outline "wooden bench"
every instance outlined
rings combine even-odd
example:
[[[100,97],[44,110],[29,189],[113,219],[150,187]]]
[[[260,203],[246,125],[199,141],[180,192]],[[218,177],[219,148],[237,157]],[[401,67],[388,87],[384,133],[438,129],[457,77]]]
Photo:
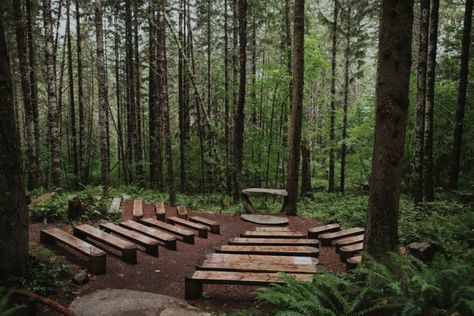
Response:
[[[177,224],[197,231],[200,238],[207,238],[209,227],[196,223],[188,221],[178,217],[168,217],[166,222],[173,224]]]
[[[286,264],[293,265],[291,264],[302,265],[315,265],[319,264],[319,260],[313,257],[293,256],[283,256],[261,255],[237,254],[217,253],[207,254],[206,259],[211,260],[214,262],[250,262],[282,264]]]
[[[319,247],[319,241],[316,239],[308,239],[274,238],[245,238],[237,237],[232,239],[229,239],[228,243],[231,245],[263,245],[286,246],[308,246]]]
[[[251,246],[224,245],[215,248],[216,252],[221,253],[251,254],[268,255],[291,256],[300,256],[319,257],[319,249],[314,247],[304,246]]]
[[[179,218],[187,220],[188,218],[188,214],[187,210],[185,206],[178,206],[177,209],[177,215]]]
[[[107,233],[90,225],[86,224],[82,224],[73,227],[73,234],[77,237],[84,239],[89,238],[104,244],[121,252],[121,257],[123,261],[130,263],[137,263],[137,249],[135,245],[129,242],[115,236]]]
[[[202,284],[224,284],[247,285],[261,286],[276,283],[284,283],[284,282],[277,273],[261,273],[239,272],[217,271],[197,271],[190,277],[185,277],[185,299],[196,299],[202,297]],[[312,282],[313,274],[288,274],[292,277],[299,281],[306,282]]]
[[[165,248],[172,250],[176,250],[176,243],[177,237],[162,231],[155,229],[133,221],[129,220],[120,223],[121,226],[133,230],[158,240],[164,244]]]
[[[158,246],[159,242],[155,239],[149,237],[132,230],[127,229],[112,223],[102,223],[98,226],[106,231],[114,234],[129,240],[143,247],[146,253],[152,256],[158,256],[159,254]]]
[[[346,270],[349,271],[354,269],[358,267],[357,266],[361,264],[362,258],[361,254],[347,259],[346,262]]]
[[[242,236],[240,237],[261,238],[288,238],[297,239],[306,238],[306,234],[300,232],[284,231],[271,232],[263,231],[246,231],[240,235]]]
[[[140,222],[146,225],[155,227],[173,234],[176,235],[185,242],[187,243],[194,244],[194,234],[192,231],[176,226],[169,224],[153,218],[142,218]]]
[[[243,262],[226,262],[209,260],[205,260],[203,263],[197,266],[198,270],[228,271],[245,272],[259,272],[274,273],[278,272],[293,273],[311,273],[313,274],[317,272],[317,269],[315,265],[282,264],[274,263],[252,262],[253,261]]]
[[[40,231],[40,242],[47,244],[53,244],[56,242],[60,242],[66,245],[88,257],[88,271],[93,274],[104,274],[106,271],[106,253],[100,249],[68,233],[56,227],[45,229]]]
[[[349,258],[350,258],[360,253],[363,249],[363,242],[359,243],[342,247],[341,247],[339,252],[341,261],[344,262]]]
[[[340,225],[336,223],[332,224],[331,224],[314,227],[309,229],[308,232],[308,238],[312,238],[317,239],[319,238],[319,235],[327,233],[335,232],[340,230]]]
[[[121,200],[122,200],[121,197],[114,197],[111,202],[108,212],[109,213],[116,213],[120,212]]]
[[[139,200],[134,200],[133,205],[133,218],[134,220],[138,220],[143,217],[143,202],[140,198]]]
[[[156,218],[161,221],[164,222],[166,221],[166,214],[165,207],[163,202],[156,202],[155,205],[155,210]]]
[[[285,227],[255,227],[254,230],[255,231],[273,232],[287,232],[292,231],[289,228]]]
[[[336,253],[339,253],[340,248],[346,246],[358,243],[364,241],[364,236],[363,234],[361,235],[354,236],[350,237],[347,237],[340,239],[335,240],[331,243],[336,246]]]
[[[357,228],[352,228],[335,232],[331,233],[327,233],[319,235],[319,239],[323,245],[327,246],[331,245],[332,241],[336,239],[348,237],[363,234],[365,230],[364,228],[356,227]]]
[[[210,228],[210,232],[216,234],[220,234],[220,225],[216,221],[212,220],[199,216],[190,216],[189,219],[190,221],[198,223],[209,227]]]

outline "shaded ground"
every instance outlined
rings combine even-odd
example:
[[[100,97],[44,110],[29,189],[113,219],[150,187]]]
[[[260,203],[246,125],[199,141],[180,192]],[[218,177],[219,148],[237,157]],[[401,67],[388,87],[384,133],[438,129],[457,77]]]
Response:
[[[215,246],[226,244],[228,239],[239,236],[242,231],[258,226],[241,220],[239,216],[205,213],[200,212],[200,215],[214,220],[220,223],[221,235],[209,234],[208,240],[196,237],[194,245],[179,242],[177,251],[168,250],[163,247],[159,248],[159,257],[152,257],[142,252],[138,252],[138,264],[134,265],[122,262],[118,256],[108,255],[107,260],[107,273],[99,276],[92,276],[90,281],[85,285],[77,289],[74,293],[82,296],[98,289],[104,289],[108,288],[137,290],[173,296],[184,300],[184,277],[193,273],[197,264],[204,260],[206,254],[212,253]],[[255,302],[253,292],[256,287],[242,286],[205,285],[203,299],[189,301],[190,304],[212,312],[231,312],[246,308],[258,308]],[[339,261],[339,257],[335,252],[333,247],[321,247],[319,259],[322,267],[341,273],[345,271],[345,265]],[[313,220],[289,216],[289,229],[306,232],[308,228],[321,224]],[[78,256],[70,254],[59,247],[54,246],[55,252],[60,255],[64,255],[73,265],[74,271],[85,264]],[[30,226],[30,240],[39,243],[39,232],[45,225],[37,223]],[[122,207],[124,211],[122,219],[132,219],[133,201],[125,201]],[[144,217],[150,217],[154,215],[153,205],[144,204]],[[61,302],[67,305],[72,301],[73,296],[60,298]],[[166,208],[167,216],[176,215],[175,208]],[[71,231],[71,225],[55,225],[67,230]]]

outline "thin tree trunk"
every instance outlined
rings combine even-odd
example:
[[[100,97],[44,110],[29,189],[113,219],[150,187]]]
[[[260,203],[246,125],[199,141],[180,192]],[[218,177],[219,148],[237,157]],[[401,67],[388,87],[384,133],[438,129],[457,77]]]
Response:
[[[127,144],[128,154],[127,160],[130,162],[134,162],[135,172],[139,177],[139,168],[136,159],[137,155],[135,154],[137,137],[136,130],[135,98],[135,87],[136,81],[135,81],[133,57],[132,23],[131,0],[125,0],[125,23],[126,35],[125,33],[126,41],[126,75],[127,97]],[[130,174],[130,180],[133,181],[132,177]]]
[[[101,171],[102,185],[106,188],[108,188],[110,182],[109,167],[110,169],[109,156],[109,130],[108,123],[109,125],[108,110],[109,106],[108,101],[108,92],[106,62],[104,52],[104,47],[102,13],[102,5],[100,1],[95,4],[96,41],[97,45],[96,49],[97,57],[96,63],[98,83],[99,103],[99,129],[100,141]]]
[[[466,102],[466,93],[468,82],[469,61],[472,18],[473,0],[466,0],[463,31],[463,35],[461,51],[461,63],[459,76],[458,97],[457,101],[455,125],[453,139],[453,145],[451,163],[451,169],[449,183],[450,189],[454,190],[458,189],[462,142],[463,128],[463,124]]]
[[[159,114],[158,95],[161,91],[158,91],[157,82],[158,78],[157,73],[157,18],[153,4],[150,0],[149,7],[149,139],[150,171],[150,181],[153,187],[158,187],[159,179],[162,175],[158,174],[159,166],[161,163],[161,157],[158,156],[158,139],[160,138],[159,125]]]
[[[178,54],[178,93],[179,115],[179,120],[180,142],[179,146],[180,154],[180,188],[183,193],[186,189],[186,164],[186,140],[185,138],[187,126],[185,126],[186,119],[185,118],[185,95],[184,91],[185,87],[185,82],[184,61],[183,54]],[[182,44],[184,41],[184,32],[183,30],[185,22],[184,19],[184,14],[185,8],[184,0],[179,0],[178,28],[179,40]]]
[[[335,156],[334,152],[335,134],[335,126],[336,104],[336,77],[337,55],[337,37],[338,19],[338,15],[339,5],[338,0],[334,0],[334,11],[332,31],[331,72],[331,90],[330,113],[330,136],[329,163],[328,186],[328,192],[334,192],[335,188]]]
[[[49,130],[51,157],[51,178],[53,186],[58,187],[61,185],[61,144],[59,131],[60,119],[60,115],[57,100],[56,78],[54,62],[55,57],[54,48],[54,42],[51,7],[51,0],[43,0],[43,13],[45,33],[45,46],[46,66],[47,88]]]
[[[438,28],[439,6],[439,0],[433,0],[431,8],[429,31],[427,63],[426,101],[425,108],[424,154],[425,173],[423,178],[424,182],[424,192],[426,201],[430,202],[434,201],[434,190],[433,177],[434,169],[433,162],[433,125],[434,103],[434,95],[436,72],[436,58],[437,46]]]
[[[123,108],[121,95],[122,95],[121,85],[120,70],[119,44],[119,35],[117,31],[114,35],[115,65],[115,77],[116,95],[117,117],[117,152],[119,161],[122,165],[123,175],[125,182],[128,182],[128,169],[127,156],[124,149],[123,128]]]
[[[230,119],[229,106],[229,72],[228,31],[228,0],[224,0],[224,126],[225,148],[225,162],[226,168],[225,172],[226,186],[226,191],[229,195],[232,190],[232,178],[230,168],[230,161],[231,157],[230,150],[230,128],[229,123]]]
[[[207,85],[207,105],[209,116],[212,117],[211,100],[211,14],[212,4],[211,0],[207,0],[207,22],[206,20],[207,30],[206,34],[207,38],[207,45],[206,43],[207,49],[207,77],[206,81]]]
[[[5,280],[14,276],[21,276],[26,272],[28,260],[28,213],[22,178],[21,158],[19,136],[15,116],[15,109],[9,55],[6,42],[2,16],[0,20],[0,130],[0,149],[0,175],[0,192],[0,228],[0,274],[0,279]]]
[[[82,53],[82,42],[81,25],[80,21],[81,17],[79,4],[79,0],[75,0],[76,14],[76,32],[77,68],[78,96],[79,125],[79,149],[78,153],[79,167],[79,172],[80,180],[84,182],[84,171],[86,155],[86,144],[85,139],[86,125],[84,111],[85,111],[84,106],[83,78]]]
[[[292,103],[290,120],[290,124],[288,128],[288,161],[287,188],[288,194],[285,200],[284,211],[289,215],[297,215],[298,188],[300,153],[301,140],[302,120],[303,95],[304,79],[304,0],[295,0],[293,17],[294,21],[293,26],[293,56],[292,69],[293,73],[292,84]]]
[[[139,48],[138,27],[139,29],[138,14],[139,14],[137,1],[133,1],[133,5],[134,13],[133,11],[134,27],[134,58],[135,58],[133,71],[135,72],[134,76],[135,82],[135,98],[134,109],[136,121],[135,123],[136,131],[136,135],[134,144],[135,148],[134,148],[137,178],[141,182],[143,182],[143,178],[144,168],[143,164],[142,135],[142,117],[141,100],[140,77],[140,65]]]
[[[411,61],[411,52],[413,13],[413,1],[383,0],[382,7],[379,40],[378,64],[377,69],[376,112],[375,137],[374,141],[368,212],[364,249],[377,260],[389,260],[387,252],[397,251],[398,243],[398,224],[400,189],[402,174],[402,165],[404,150],[409,101],[409,84]]]
[[[302,173],[301,194],[304,195],[310,193],[312,189],[311,188],[311,150],[309,145],[307,141],[302,141],[301,148],[302,166],[301,175]]]
[[[416,111],[415,134],[414,168],[413,191],[415,205],[423,201],[423,158],[425,118],[426,83],[427,59],[428,42],[429,22],[430,0],[421,0],[420,13],[420,25],[419,50],[417,76],[417,90]]]

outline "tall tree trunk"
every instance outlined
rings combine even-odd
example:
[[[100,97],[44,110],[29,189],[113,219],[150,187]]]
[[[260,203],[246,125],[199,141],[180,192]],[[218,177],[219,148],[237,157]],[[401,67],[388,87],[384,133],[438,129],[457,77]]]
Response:
[[[74,95],[74,76],[73,72],[72,49],[72,45],[70,29],[70,15],[71,17],[70,8],[70,0],[66,1],[67,20],[66,29],[67,44],[68,76],[69,100],[70,131],[70,140],[72,149],[73,171],[74,176],[73,183],[74,188],[79,180],[79,164],[77,143],[76,120],[76,115]]]
[[[337,35],[338,21],[339,5],[338,0],[334,0],[334,4],[332,33],[331,70],[331,90],[330,113],[330,136],[329,163],[328,186],[328,192],[334,192],[335,188],[335,156],[334,152],[335,134],[335,126],[336,104],[336,77],[337,55]]]
[[[150,166],[150,181],[153,187],[158,187],[159,178],[163,176],[157,173],[160,169],[158,165],[162,164],[161,159],[158,155],[158,140],[160,136],[159,127],[159,116],[158,93],[157,80],[159,80],[157,73],[157,26],[158,20],[155,12],[154,5],[150,0],[149,7],[149,144]]]
[[[179,121],[180,141],[179,145],[180,157],[180,188],[183,193],[186,189],[187,185],[186,172],[186,132],[187,126],[185,126],[186,121],[185,116],[185,80],[184,61],[183,54],[178,54],[178,92],[179,114]],[[184,14],[185,10],[185,5],[184,0],[179,0],[178,29],[178,34],[179,40],[182,44],[184,41],[184,32],[185,18]]]
[[[34,126],[34,113],[31,100],[30,79],[29,75],[27,33],[27,29],[25,15],[25,11],[23,5],[23,1],[18,0],[14,0],[13,5],[15,16],[15,25],[17,49],[18,57],[19,61],[22,93],[25,117],[25,139],[27,159],[27,167],[28,189],[31,190],[37,186],[37,173],[36,164],[37,160],[35,147]]]
[[[439,0],[433,0],[431,7],[428,44],[427,63],[426,95],[425,114],[424,147],[424,160],[425,170],[423,179],[424,181],[424,192],[426,201],[430,202],[434,201],[434,190],[433,175],[434,171],[433,160],[433,125],[434,103],[434,96],[436,72],[436,59],[437,45],[438,29],[439,7]]]
[[[244,110],[245,106],[247,55],[246,57],[247,41],[247,0],[237,0],[238,12],[239,53],[239,85],[237,105],[235,116],[234,133],[234,170],[233,181],[234,185],[233,194],[233,199],[236,204],[240,199],[240,193],[242,189],[242,164],[243,156],[244,134],[245,115]]]
[[[430,0],[421,0],[420,13],[420,24],[419,47],[418,65],[417,74],[417,88],[416,111],[415,134],[414,168],[413,191],[415,205],[423,201],[423,158],[425,118],[426,77],[427,65],[428,36],[429,28],[429,22]]]
[[[140,77],[140,68],[139,45],[139,40],[138,33],[139,25],[138,18],[139,10],[137,1],[133,1],[134,35],[134,67],[132,71],[136,72],[134,75],[135,83],[135,96],[134,109],[136,121],[135,123],[136,131],[136,135],[134,145],[135,161],[136,165],[137,179],[141,182],[143,182],[143,176],[144,170],[143,161],[142,138],[142,113],[141,100]]]
[[[466,0],[463,31],[463,35],[461,53],[461,61],[459,77],[458,96],[457,103],[455,124],[453,140],[453,145],[451,163],[451,169],[449,183],[450,189],[455,190],[458,188],[461,154],[463,129],[463,124],[466,102],[466,93],[468,81],[469,61],[472,18],[473,0]]]
[[[166,46],[166,24],[164,15],[166,14],[166,0],[160,0],[160,12],[159,31],[159,45],[158,49],[160,50],[159,56],[160,60],[159,76],[162,80],[161,89],[163,113],[163,120],[164,142],[167,164],[167,180],[170,203],[171,207],[176,205],[176,194],[174,186],[174,177],[173,164],[172,149],[170,125],[170,114],[168,90],[168,76]]]
[[[207,0],[207,18],[206,22],[207,30],[206,34],[207,38],[207,77],[206,81],[207,85],[207,104],[208,110],[207,110],[211,118],[212,117],[211,100],[211,16],[212,4],[211,0]]]
[[[46,69],[47,85],[48,107],[49,132],[51,156],[51,178],[53,186],[58,187],[61,185],[61,146],[59,129],[60,123],[60,115],[57,101],[56,86],[55,59],[52,17],[51,0],[43,0],[43,13],[45,33],[45,42]]]
[[[288,194],[285,200],[284,211],[289,215],[297,215],[298,188],[300,153],[301,140],[302,120],[303,95],[304,79],[304,0],[295,0],[294,8],[293,43],[293,57],[292,68],[293,72],[292,85],[292,103],[290,120],[290,124],[288,128],[288,159],[287,188]]]
[[[2,193],[0,199],[0,279],[5,280],[13,276],[20,276],[26,271],[28,260],[28,213],[22,178],[22,174],[19,135],[16,124],[11,73],[3,23],[3,17],[0,17],[0,128],[0,149],[0,175],[0,189]]]
[[[224,0],[224,126],[225,148],[225,162],[226,166],[225,170],[226,188],[226,192],[230,195],[232,188],[232,178],[230,168],[230,128],[229,123],[230,119],[229,106],[229,68],[228,35],[228,0]]]
[[[106,62],[104,52],[104,47],[102,14],[102,5],[100,1],[95,4],[96,41],[97,45],[96,51],[97,55],[96,63],[97,69],[99,101],[99,129],[100,141],[101,171],[102,185],[106,188],[110,185],[109,165],[109,141],[108,110],[109,106],[108,101],[108,90],[107,79]]]
[[[341,152],[341,160],[340,164],[341,168],[340,173],[340,189],[341,193],[345,193],[345,178],[346,156],[347,147],[346,146],[347,137],[348,113],[348,108],[349,98],[348,100],[350,85],[349,75],[350,69],[351,40],[351,23],[354,21],[351,21],[351,4],[348,4],[347,22],[346,39],[345,55],[344,76],[344,86],[343,109],[342,139]]]
[[[127,97],[127,160],[130,162],[134,162],[135,172],[138,175],[139,168],[135,159],[134,151],[136,150],[136,146],[135,142],[137,141],[136,126],[135,101],[135,86],[136,82],[134,78],[133,47],[132,21],[131,4],[131,0],[125,0],[125,7],[126,51],[126,75]],[[130,174],[130,180],[133,180],[131,176]]]
[[[86,161],[86,148],[85,135],[86,129],[84,101],[83,82],[82,50],[82,42],[81,25],[80,21],[81,17],[79,4],[79,0],[75,0],[76,16],[76,34],[77,66],[78,97],[79,126],[79,149],[78,153],[79,167],[79,172],[80,180],[84,181],[85,178],[84,169]]]
[[[128,168],[127,157],[125,153],[124,147],[123,130],[123,112],[122,93],[120,71],[120,66],[119,45],[120,41],[118,32],[116,31],[114,35],[115,66],[115,76],[116,96],[117,118],[117,153],[119,161],[122,165],[123,176],[126,182],[128,182]],[[119,176],[120,178],[120,171]]]
[[[375,134],[369,198],[368,214],[364,249],[377,260],[388,260],[387,252],[397,250],[398,244],[398,224],[400,187],[402,176],[402,163],[404,150],[409,101],[409,82],[411,62],[411,52],[413,13],[413,0],[383,0],[381,16],[377,73]]]

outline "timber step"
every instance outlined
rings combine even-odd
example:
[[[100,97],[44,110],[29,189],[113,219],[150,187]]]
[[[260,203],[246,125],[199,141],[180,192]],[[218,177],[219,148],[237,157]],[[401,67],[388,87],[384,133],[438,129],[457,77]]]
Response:
[[[264,255],[294,256],[300,256],[319,257],[319,249],[315,247],[303,246],[251,246],[224,245],[215,248],[216,252],[223,253],[257,254]]]
[[[346,262],[346,270],[349,271],[354,269],[357,268],[358,264],[359,266],[362,260],[362,256],[360,255],[358,255],[347,259]]]
[[[245,272],[259,272],[274,273],[278,272],[291,273],[311,273],[313,274],[317,272],[317,269],[315,265],[282,264],[274,263],[252,262],[253,261],[243,262],[226,262],[209,260],[205,260],[203,263],[197,266],[198,270],[228,271]]]
[[[287,232],[292,231],[289,228],[285,227],[255,227],[254,230],[255,231],[273,232]]]
[[[88,271],[93,274],[104,274],[106,271],[106,253],[102,250],[56,227],[45,229],[40,231],[40,239],[42,243],[53,244],[56,242],[60,242],[70,247],[88,257]]]
[[[121,252],[121,257],[123,261],[130,263],[137,263],[137,250],[136,246],[132,243],[100,230],[99,229],[87,224],[82,224],[73,227],[73,233],[75,236],[83,239],[88,238],[102,243]]]
[[[353,236],[351,237],[347,237],[339,239],[333,241],[332,244],[336,246],[336,252],[339,253],[340,248],[346,246],[358,243],[364,241],[364,236],[363,234],[361,235]]]
[[[139,200],[134,200],[133,205],[133,218],[134,220],[138,220],[143,217],[143,202],[140,198]]]
[[[167,222],[173,224],[177,224],[197,231],[200,238],[207,238],[208,232],[210,228],[201,224],[195,223],[178,217],[172,216],[174,217],[169,217],[167,218]]]
[[[210,260],[214,262],[245,262],[264,263],[268,264],[271,263],[277,264],[296,265],[316,265],[320,262],[315,257],[291,256],[284,256],[262,255],[237,254],[217,253],[207,254],[206,259]]]
[[[277,273],[261,273],[239,272],[217,271],[197,271],[190,277],[185,277],[185,299],[196,299],[202,297],[202,288],[203,284],[224,284],[247,285],[252,285],[257,286],[268,285],[274,283],[285,283]],[[306,282],[312,282],[313,274],[288,274],[289,276],[294,278],[299,281]]]
[[[246,231],[240,235],[242,236],[240,237],[262,238],[288,238],[297,239],[306,238],[306,234],[300,232],[286,231],[269,232],[267,231]]]
[[[163,230],[178,236],[182,240],[187,243],[193,244],[194,242],[194,232],[180,227],[169,224],[153,218],[142,218],[140,223],[150,226]]]
[[[155,210],[156,218],[161,221],[164,222],[166,221],[166,214],[165,207],[163,202],[156,202],[155,205]]]
[[[189,219],[191,222],[195,222],[209,227],[210,228],[210,232],[214,234],[220,234],[220,227],[219,223],[213,220],[208,219],[200,216],[190,216]]]
[[[316,239],[305,239],[307,238],[302,239],[280,238],[254,238],[236,237],[228,241],[229,245],[262,245],[285,246],[311,246],[319,248],[319,241]]]
[[[363,242],[359,243],[342,247],[341,247],[339,252],[341,261],[344,262],[349,258],[350,258],[360,253],[363,249]]]
[[[108,232],[112,233],[121,237],[129,240],[143,247],[144,247],[146,253],[152,256],[158,256],[159,252],[158,241],[145,235],[132,230],[127,229],[109,222],[99,224],[99,227]]]
[[[320,234],[330,233],[338,231],[341,229],[339,224],[335,223],[333,224],[331,224],[314,227],[309,229],[308,232],[308,238],[311,238],[318,239]]]
[[[172,250],[176,250],[176,245],[177,237],[167,233],[136,222],[131,220],[128,220],[120,223],[121,226],[141,233],[158,240],[164,244],[165,248]]]
[[[335,232],[331,233],[327,233],[319,235],[319,239],[324,246],[330,246],[333,240],[362,234],[364,233],[365,229],[360,227],[355,227],[357,228],[353,228],[342,230]]]

